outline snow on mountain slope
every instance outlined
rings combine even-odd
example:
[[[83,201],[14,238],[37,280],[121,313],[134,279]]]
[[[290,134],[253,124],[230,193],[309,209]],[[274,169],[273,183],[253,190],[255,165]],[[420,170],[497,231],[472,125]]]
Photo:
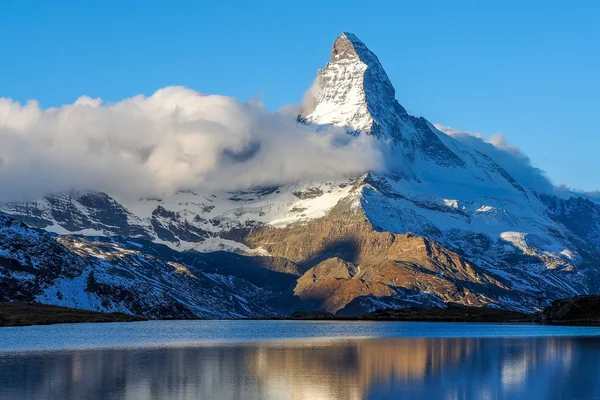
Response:
[[[379,177],[371,174],[362,193],[362,206],[367,217],[378,229],[398,233],[411,232],[437,240],[452,248],[458,248],[455,237],[472,233],[484,235],[501,246],[505,243],[515,245],[504,232],[519,232],[530,241],[535,241],[536,250],[560,262],[568,262],[561,252],[576,253],[575,245],[567,238],[569,232],[550,216],[546,205],[536,193],[522,185],[492,159],[440,131],[424,119],[410,116],[396,101],[393,88],[377,57],[354,35],[343,33],[334,43],[331,60],[318,75],[309,105],[302,113],[303,121],[310,124],[344,126],[382,138],[389,143],[389,154],[393,155],[391,168],[394,173]],[[478,255],[466,248],[466,254],[473,256]]]
[[[138,253],[128,253],[119,259],[141,258],[158,243],[178,251],[193,250],[204,252],[224,250],[250,255],[282,257],[300,265],[297,275],[308,274],[299,279],[295,290],[306,298],[305,306],[329,306],[343,314],[409,304],[438,304],[448,301],[532,310],[555,298],[600,291],[597,266],[600,261],[600,205],[587,199],[538,192],[518,181],[490,157],[435,128],[429,121],[409,115],[395,98],[395,90],[377,57],[354,35],[344,32],[334,42],[330,62],[320,71],[308,95],[298,120],[322,129],[343,128],[351,135],[372,135],[379,139],[389,167],[387,173],[371,173],[334,182],[303,182],[277,187],[213,193],[201,189],[183,191],[162,198],[126,199],[103,193],[72,193],[52,195],[33,201],[0,204],[0,211],[36,227],[63,235],[121,237],[144,242]],[[176,300],[196,315],[229,315],[226,294],[202,310],[201,297],[215,298],[203,289],[186,288]],[[263,282],[254,289],[242,281],[222,293],[245,291],[250,298],[260,297]],[[82,283],[69,278],[67,283],[57,283],[61,292],[82,293]],[[213,282],[232,283],[226,278],[189,270],[211,288]],[[161,286],[155,276],[156,266],[138,271],[137,278]],[[275,310],[245,305],[235,315],[257,315]],[[80,246],[106,249],[108,239],[96,239]],[[173,269],[182,271],[203,255],[183,253],[188,264]],[[45,292],[37,298],[56,304],[58,299]],[[94,268],[101,268],[105,259],[93,254]],[[174,251],[164,263],[181,261]],[[111,268],[103,275],[125,271]],[[78,244],[69,247],[80,255]],[[234,256],[217,253],[221,259]],[[403,251],[397,243],[407,244]]]
[[[114,238],[110,239],[61,236],[33,229],[14,219],[0,215],[0,301],[31,301],[104,312],[122,312],[147,318],[188,318],[192,317],[221,318],[255,317],[273,315],[288,314],[289,310],[270,303],[273,298],[278,298],[285,305],[285,290],[301,274],[295,265],[286,260],[263,257],[245,257],[230,253],[213,253],[204,255],[175,252],[165,247],[141,240]]]
[[[414,117],[408,114],[395,98],[395,91],[377,57],[354,35],[344,32],[334,43],[330,62],[318,72],[318,76],[305,101],[305,107],[301,113],[301,120],[306,123],[324,126],[348,127],[353,133],[362,133],[378,137],[387,143],[391,167],[403,176],[432,185],[447,185],[446,190],[451,184],[455,188],[469,184],[472,190],[502,190],[523,192],[523,188],[505,171],[490,158],[466,146],[437,129],[423,118]]]
[[[0,211],[16,217],[30,225],[60,234],[76,234],[94,236],[119,236],[148,239],[165,244],[177,250],[213,251],[218,250],[236,250],[253,254],[262,254],[259,249],[252,250],[230,239],[236,231],[242,231],[266,224],[277,227],[323,217],[340,199],[350,195],[351,180],[334,182],[309,182],[286,186],[233,192],[205,193],[198,191],[182,191],[168,197],[118,201],[103,193],[71,193],[43,198],[32,202],[15,202],[0,204]],[[225,232],[230,236],[222,237]]]

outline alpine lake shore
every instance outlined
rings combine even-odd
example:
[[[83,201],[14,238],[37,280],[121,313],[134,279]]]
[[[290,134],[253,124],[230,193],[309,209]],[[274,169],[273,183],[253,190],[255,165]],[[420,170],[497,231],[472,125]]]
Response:
[[[315,320],[366,321],[401,321],[424,322],[469,322],[492,323],[525,323],[547,325],[600,326],[600,295],[585,295],[556,300],[542,311],[530,314],[493,307],[475,307],[452,303],[448,303],[446,308],[411,307],[394,309],[388,308],[364,314],[358,318],[342,317],[322,311],[297,311],[286,317],[252,318],[256,320]],[[127,322],[144,321],[144,319],[121,313],[104,313],[35,303],[13,302],[0,302],[0,327],[7,327],[75,323]]]

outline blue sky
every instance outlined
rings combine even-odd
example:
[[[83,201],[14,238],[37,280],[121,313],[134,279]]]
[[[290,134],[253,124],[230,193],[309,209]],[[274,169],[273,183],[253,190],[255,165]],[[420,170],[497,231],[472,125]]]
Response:
[[[396,1],[368,3],[364,1],[205,1],[54,1],[0,0],[0,96],[22,101],[35,98],[45,107],[71,103],[83,94],[113,102],[137,94],[149,94],[166,85],[183,85],[202,92],[233,96],[242,100],[260,97],[269,109],[299,102],[320,68],[328,60],[331,44],[341,31],[354,32],[378,55],[395,86],[398,100],[412,113],[449,127],[491,135],[499,132],[531,158],[534,164],[547,171],[553,182],[587,190],[600,188],[597,172],[600,168],[600,133],[597,118],[600,107],[600,3],[592,1]]]

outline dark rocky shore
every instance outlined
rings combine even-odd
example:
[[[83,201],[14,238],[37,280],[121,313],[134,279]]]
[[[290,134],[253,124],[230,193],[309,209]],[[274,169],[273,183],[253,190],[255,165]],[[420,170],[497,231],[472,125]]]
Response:
[[[492,322],[533,323],[559,325],[600,325],[600,295],[589,295],[557,300],[541,312],[530,314],[490,307],[472,307],[453,303],[449,303],[446,308],[432,308],[414,307],[395,309],[385,309],[365,314],[358,318],[350,318],[338,317],[332,314],[319,311],[299,312],[293,313],[289,319],[310,320],[341,320],[354,319],[365,320],[398,321],[445,322]]]
[[[588,295],[586,296],[579,296],[571,298],[557,300],[553,302],[551,306],[545,309],[540,316],[542,323],[569,325],[600,325],[600,296],[596,295]]]
[[[360,319],[371,320],[389,320],[447,322],[534,322],[535,319],[533,315],[516,312],[502,309],[487,307],[470,307],[451,303],[445,308],[411,308],[378,310],[374,312],[363,315]]]
[[[589,295],[557,300],[541,312],[532,314],[523,313],[491,307],[474,307],[451,303],[445,308],[430,308],[414,307],[395,309],[385,309],[365,314],[357,318],[340,317],[328,312],[318,311],[302,311],[296,312],[287,317],[272,319],[289,320],[356,320],[389,321],[450,322],[494,322],[517,323],[532,323],[558,325],[600,325],[600,295]],[[128,322],[142,320],[128,315],[117,313],[101,313],[40,304],[14,303],[0,302],[0,326],[15,326],[86,322]]]
[[[125,322],[138,321],[141,319],[119,313],[101,313],[42,304],[14,303],[0,302],[0,326],[13,326],[42,325],[62,323],[95,322]]]
[[[394,309],[384,309],[365,314],[357,318],[340,317],[332,314],[318,311],[300,312],[296,312],[291,315],[289,319],[310,320],[366,320],[389,321],[408,321],[431,322],[531,322],[540,321],[533,315],[495,308],[487,307],[471,307],[453,303],[449,303],[446,308],[435,308],[413,307]]]

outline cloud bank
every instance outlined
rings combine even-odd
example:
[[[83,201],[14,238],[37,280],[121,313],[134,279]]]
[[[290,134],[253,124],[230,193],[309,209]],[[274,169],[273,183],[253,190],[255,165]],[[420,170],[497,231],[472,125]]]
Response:
[[[203,94],[183,87],[166,87],[147,97],[141,95],[110,104],[84,96],[73,103],[58,108],[42,109],[37,102],[31,101],[24,105],[5,98],[0,98],[0,200],[14,200],[73,190],[96,190],[127,197],[160,196],[187,189],[229,190],[294,182],[304,180],[335,179],[358,175],[366,171],[381,169],[384,163],[377,141],[367,135],[351,136],[340,130],[317,131],[313,128],[299,124],[288,112],[268,112],[260,104],[240,102],[230,97]]]
[[[544,171],[534,166],[529,158],[517,146],[511,145],[503,134],[496,134],[486,138],[482,134],[460,130],[438,124],[433,124],[437,129],[447,134],[480,152],[490,157],[502,167],[514,178],[520,183],[540,193],[551,193],[555,191],[554,186],[546,175]]]

